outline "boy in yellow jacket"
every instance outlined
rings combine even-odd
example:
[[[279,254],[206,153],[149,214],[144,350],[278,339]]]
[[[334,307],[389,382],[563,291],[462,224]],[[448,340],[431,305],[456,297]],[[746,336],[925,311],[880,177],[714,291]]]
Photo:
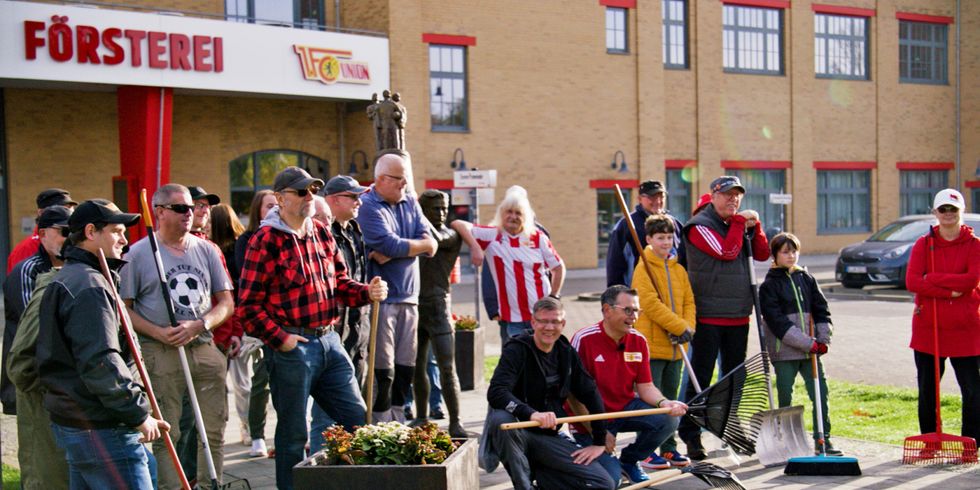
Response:
[[[648,245],[642,253],[657,283],[652,283],[642,260],[637,266],[632,277],[632,287],[638,291],[642,312],[633,327],[646,337],[650,352],[651,371],[654,383],[667,398],[674,399],[678,396],[683,361],[680,352],[680,345],[687,349],[695,330],[695,306],[693,293],[685,269],[678,263],[673,251],[674,222],[670,217],[660,214],[648,216],[645,222],[646,241]],[[665,469],[671,466],[680,467],[690,464],[690,460],[678,452],[675,438],[671,436],[660,447],[660,455],[654,454],[640,465],[648,469]]]

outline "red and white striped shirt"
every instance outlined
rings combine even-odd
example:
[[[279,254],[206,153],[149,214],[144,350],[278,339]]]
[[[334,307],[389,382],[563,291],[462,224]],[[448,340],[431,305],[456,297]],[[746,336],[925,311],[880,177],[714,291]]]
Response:
[[[512,322],[531,321],[531,308],[537,300],[551,293],[551,285],[546,276],[547,271],[555,268],[562,264],[562,260],[546,235],[537,230],[529,237],[522,235],[511,235],[494,227],[477,225],[472,228],[472,235],[485,251],[486,266],[489,267],[496,286],[501,321]]]

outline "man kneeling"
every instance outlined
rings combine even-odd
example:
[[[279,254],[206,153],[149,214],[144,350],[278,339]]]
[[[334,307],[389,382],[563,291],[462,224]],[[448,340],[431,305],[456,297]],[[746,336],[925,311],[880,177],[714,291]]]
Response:
[[[618,479],[621,472],[633,483],[650,480],[638,464],[652,454],[677,428],[680,416],[686,413],[687,407],[683,402],[668,400],[652,382],[647,341],[633,326],[641,311],[637,291],[621,285],[613,285],[601,295],[602,320],[594,325],[579,330],[571,340],[586,370],[595,378],[607,412],[656,408],[670,408],[670,413],[613,419],[607,423],[606,447],[610,454],[603,454],[598,460],[614,479]],[[616,434],[623,432],[637,432],[636,440],[622,450],[618,462],[613,455]],[[588,425],[573,424],[576,441],[589,440]],[[591,438],[595,437],[594,423]]]
[[[490,429],[487,436],[494,451],[507,470],[516,490],[532,489],[532,479],[540,489],[561,489],[586,488],[613,489],[617,486],[596,459],[605,451],[606,433],[604,421],[592,422],[592,444],[581,448],[563,434],[559,434],[555,418],[565,415],[563,405],[571,393],[592,413],[604,412],[602,401],[593,379],[586,371],[569,342],[562,334],[565,323],[563,306],[557,299],[547,297],[535,302],[532,311],[533,334],[520,335],[509,340],[503,348],[500,360],[491,380],[487,395],[490,407],[487,425]],[[540,428],[504,431],[499,424],[517,421],[540,421]]]

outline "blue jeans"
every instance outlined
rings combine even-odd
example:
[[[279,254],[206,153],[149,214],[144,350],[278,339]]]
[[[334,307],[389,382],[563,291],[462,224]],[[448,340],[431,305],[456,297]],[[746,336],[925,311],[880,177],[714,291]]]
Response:
[[[648,458],[676,429],[680,418],[663,414],[634,417],[607,420],[607,431],[615,435],[622,432],[637,432],[635,441],[621,451],[619,459],[607,453],[603,453],[597,460],[616,482],[620,476],[621,472],[620,461],[624,467],[631,465]],[[637,410],[654,408],[635,397],[623,410]],[[588,434],[575,434],[575,439],[579,444],[584,446],[592,444],[592,436]]]
[[[515,337],[524,333],[532,333],[533,331],[530,321],[508,322],[500,320],[498,323],[500,327],[501,345],[501,349],[509,338]]]
[[[351,361],[336,331],[320,337],[306,336],[308,343],[298,343],[295,349],[285,353],[274,351],[268,361],[271,394],[278,421],[275,432],[276,462],[276,480],[278,489],[293,489],[292,468],[304,459],[304,447],[307,441],[306,412],[307,400],[310,395],[330,418],[342,424],[347,430],[352,431],[355,425],[365,425],[366,410]]]
[[[156,488],[156,462],[153,456],[139,440],[141,433],[129,428],[93,429],[89,430],[73,428],[52,423],[51,426],[56,442],[65,452],[69,470],[69,488],[73,490],[115,488],[126,488],[141,489]]]

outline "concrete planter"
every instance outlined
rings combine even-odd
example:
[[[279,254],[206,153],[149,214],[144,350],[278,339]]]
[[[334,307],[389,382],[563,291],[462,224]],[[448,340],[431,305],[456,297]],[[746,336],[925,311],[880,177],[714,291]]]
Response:
[[[455,330],[455,360],[457,374],[459,378],[461,390],[465,391],[478,389],[484,385],[484,358],[485,328],[480,327],[473,330]]]
[[[471,490],[479,487],[477,456],[477,439],[467,439],[444,463],[437,465],[322,465],[312,466],[313,456],[293,467],[294,486],[297,490],[333,488],[348,490],[376,490],[388,488],[401,488],[417,490]]]

